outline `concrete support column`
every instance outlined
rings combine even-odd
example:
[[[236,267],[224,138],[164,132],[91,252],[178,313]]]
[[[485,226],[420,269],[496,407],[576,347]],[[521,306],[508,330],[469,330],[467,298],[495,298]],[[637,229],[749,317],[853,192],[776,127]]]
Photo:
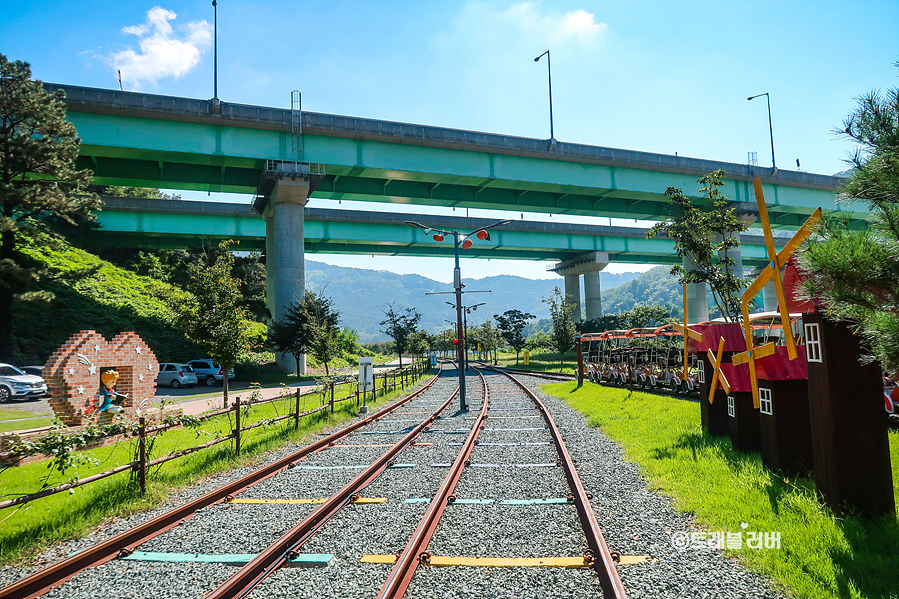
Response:
[[[687,312],[686,316],[688,324],[694,324],[709,320],[708,301],[708,292],[706,283],[694,283],[686,285],[687,303]],[[683,266],[687,273],[697,269],[689,256],[684,256],[683,261]]]
[[[738,245],[737,247],[728,249],[727,256],[734,260],[734,273],[740,278],[744,277],[743,263],[741,246]],[[734,232],[727,234],[727,237],[732,239],[735,238],[739,239],[739,233]],[[719,264],[724,259],[725,255],[723,250],[718,253]],[[723,266],[722,268],[722,274],[724,271]]]
[[[281,319],[291,304],[303,300],[305,288],[304,241],[304,207],[308,200],[309,192],[309,183],[301,179],[293,180],[286,178],[277,182],[271,196],[271,214],[272,218],[271,243],[273,254],[272,264],[267,273],[273,280],[273,316],[275,320]],[[297,369],[296,359],[289,355],[278,355],[277,363],[292,373]],[[299,367],[299,374],[305,374],[305,356],[301,356]]]
[[[575,308],[571,316],[573,323],[581,323],[581,312],[580,283],[579,274],[566,274],[564,277],[564,292],[566,296],[565,300],[574,304]]]
[[[269,311],[271,317],[271,321],[274,321],[274,315],[275,311],[274,306],[274,277],[273,275],[275,262],[274,253],[274,239],[272,214],[271,210],[266,210],[264,216],[266,235],[265,245],[266,271],[266,306]]]
[[[586,316],[586,320],[592,320],[602,317],[600,271],[590,271],[584,273],[584,283]]]
[[[773,280],[767,283],[762,289],[763,301],[763,307],[766,312],[778,310],[778,303],[775,284],[774,284]]]

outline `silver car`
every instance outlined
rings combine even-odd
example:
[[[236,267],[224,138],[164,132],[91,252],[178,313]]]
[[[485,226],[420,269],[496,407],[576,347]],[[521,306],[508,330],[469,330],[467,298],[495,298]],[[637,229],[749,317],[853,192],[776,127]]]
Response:
[[[27,374],[18,368],[9,364],[0,363],[0,403],[5,403],[12,399],[20,399],[35,398],[47,393],[47,386],[43,378]]]
[[[157,385],[165,385],[170,387],[176,389],[182,386],[193,387],[197,384],[197,377],[195,372],[191,366],[185,364],[169,363],[163,363],[159,365],[160,370],[157,379]]]

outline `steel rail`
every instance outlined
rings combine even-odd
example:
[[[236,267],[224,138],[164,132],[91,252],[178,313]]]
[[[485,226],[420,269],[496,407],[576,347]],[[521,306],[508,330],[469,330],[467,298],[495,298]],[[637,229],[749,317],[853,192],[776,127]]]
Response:
[[[588,546],[593,553],[593,566],[599,577],[604,599],[626,599],[626,594],[618,574],[613,557],[604,539],[586,493],[560,433],[544,404],[538,399],[536,395],[515,377],[506,372],[501,372],[513,381],[536,403],[544,418],[556,444],[574,500],[587,541]]]
[[[0,599],[33,599],[60,585],[84,570],[107,562],[178,525],[201,509],[235,495],[273,476],[309,455],[326,448],[333,443],[395,411],[429,389],[441,377],[439,372],[421,389],[365,418],[310,444],[298,451],[191,501],[64,559],[0,589]]]
[[[489,395],[486,380],[482,373],[475,369],[482,381],[484,390],[484,397],[481,411],[460,451],[443,481],[430,502],[421,520],[407,544],[399,556],[377,596],[378,599],[401,599],[405,594],[419,564],[427,561],[429,556],[425,551],[438,525],[447,505],[451,500],[453,492],[474,447],[488,411]]]
[[[686,395],[676,393],[665,387],[648,388],[638,387],[631,385],[619,385],[606,381],[595,382],[589,381],[604,387],[623,389],[662,396],[666,396],[691,401],[697,401],[699,396],[693,393]],[[535,371],[514,369],[510,369],[486,364],[486,368],[507,374],[518,374],[560,382],[570,382],[576,380],[576,376],[562,373],[547,373],[540,371]],[[586,378],[584,382],[589,382]]]
[[[458,387],[441,406],[421,422],[401,440],[383,454],[373,463],[317,508],[268,547],[259,553],[248,563],[214,590],[204,595],[204,599],[238,599],[246,596],[261,582],[286,562],[297,554],[297,550],[325,524],[356,497],[360,491],[373,482],[389,465],[398,454],[414,443],[416,437],[433,423],[450,404],[459,392]]]

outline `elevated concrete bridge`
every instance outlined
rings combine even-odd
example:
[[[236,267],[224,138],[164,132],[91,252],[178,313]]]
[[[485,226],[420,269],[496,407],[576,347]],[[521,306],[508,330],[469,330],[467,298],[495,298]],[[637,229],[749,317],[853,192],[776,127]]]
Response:
[[[724,169],[729,179],[724,190],[739,209],[754,210],[750,179],[761,176],[772,224],[778,228],[796,228],[819,206],[857,227],[864,226],[865,213],[841,210],[834,200],[839,179],[827,175],[753,168],[745,165],[600,147],[517,137],[317,113],[45,83],[48,89],[64,89],[69,115],[83,140],[79,165],[95,172],[95,183],[223,192],[255,193],[254,208],[263,214],[271,310],[276,320],[304,290],[304,252],[313,251],[447,255],[451,248],[432,245],[424,236],[382,216],[366,215],[370,223],[363,227],[337,215],[317,214],[321,221],[306,220],[305,204],[310,196],[324,198],[657,220],[679,216],[671,211],[664,192],[671,185],[702,202],[696,178],[713,170]],[[666,241],[639,239],[641,233],[547,230],[539,233],[543,245],[525,245],[538,240],[538,232],[517,224],[496,235],[498,243],[481,249],[504,257],[569,259],[574,252],[592,253],[586,260],[596,265],[612,259],[665,262]],[[699,311],[705,310],[703,289],[689,290]],[[178,231],[160,229],[156,240],[173,239]],[[566,270],[566,288],[582,273]],[[143,212],[141,226],[161,218]],[[235,225],[258,222],[244,217],[230,220]],[[747,259],[756,259],[749,244]]]
[[[227,239],[236,241],[240,250],[265,251],[265,225],[263,217],[246,204],[136,198],[105,197],[103,210],[97,214],[100,229],[91,239],[99,247],[128,247],[148,249],[197,247]],[[565,262],[588,252],[605,252],[610,263],[674,264],[680,261],[673,249],[673,242],[664,238],[646,239],[645,228],[524,221],[514,221],[505,227],[491,230],[491,241],[479,241],[460,255],[471,258],[512,259]],[[367,254],[393,256],[451,257],[455,254],[451,244],[436,242],[422,230],[404,225],[406,220],[416,220],[438,228],[471,231],[495,222],[490,219],[335,209],[305,208],[304,252],[315,254]],[[744,267],[760,267],[768,264],[762,236],[745,234],[741,236]]]

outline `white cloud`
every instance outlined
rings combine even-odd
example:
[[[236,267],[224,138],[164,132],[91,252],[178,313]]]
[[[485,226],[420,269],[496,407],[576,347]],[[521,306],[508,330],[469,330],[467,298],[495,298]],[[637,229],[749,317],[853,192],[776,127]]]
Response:
[[[462,10],[455,24],[455,34],[478,31],[489,31],[491,36],[498,39],[523,38],[562,46],[574,43],[581,46],[590,45],[601,37],[608,29],[607,24],[595,21],[595,15],[582,9],[571,11],[564,14],[544,11],[539,2],[526,2],[510,5],[504,9],[496,10],[489,4],[482,2],[468,2]]]
[[[128,88],[139,89],[144,82],[156,86],[159,80],[165,77],[173,77],[178,78],[187,73],[197,65],[203,53],[211,47],[213,31],[211,24],[204,20],[194,21],[178,28],[178,33],[174,30],[170,21],[174,21],[177,16],[175,12],[156,6],[148,11],[145,23],[123,28],[123,33],[135,35],[139,38],[139,52],[129,48],[113,54],[111,60],[115,69],[121,71],[123,80]]]

